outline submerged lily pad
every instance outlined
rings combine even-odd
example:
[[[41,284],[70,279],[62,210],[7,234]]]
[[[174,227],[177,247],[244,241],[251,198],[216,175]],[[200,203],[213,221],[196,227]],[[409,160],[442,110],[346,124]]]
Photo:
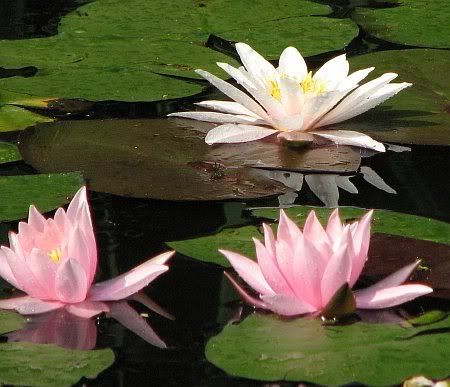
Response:
[[[282,320],[272,315],[261,315],[253,314],[237,325],[228,324],[220,334],[210,339],[206,347],[206,358],[215,365],[234,376],[271,381],[276,380],[301,381],[326,385],[340,385],[356,382],[368,385],[395,385],[414,375],[421,374],[431,378],[443,379],[449,375],[448,363],[442,360],[450,357],[450,318],[421,328],[404,328],[399,325],[389,324],[370,324],[361,322],[345,326],[323,326],[320,320],[307,318],[292,320]]]
[[[6,176],[0,177],[0,221],[5,221],[21,219],[27,216],[30,204],[34,204],[41,212],[46,212],[68,203],[71,198],[83,184],[83,179],[80,174],[75,172],[64,174],[32,175],[12,176]]]
[[[445,48],[450,48],[450,29],[448,28],[450,17],[450,9],[448,6],[448,0],[400,0],[397,7],[391,7],[382,9],[358,8],[352,13],[352,18],[370,35],[380,39],[399,44],[403,44],[422,47]]]
[[[7,143],[0,142],[0,164],[5,163],[21,160],[21,157],[16,145]]]
[[[126,196],[174,200],[217,200],[235,198],[253,198],[282,193],[288,190],[284,185],[269,179],[255,167],[278,168],[305,171],[318,171],[349,172],[357,169],[360,161],[360,155],[350,148],[333,146],[304,151],[281,146],[272,140],[241,144],[210,146],[204,142],[205,132],[213,125],[191,120],[167,119],[142,120],[66,121],[48,125],[42,125],[21,134],[20,151],[25,161],[41,172],[66,172],[75,170],[81,171],[93,190]]]
[[[32,343],[10,343],[0,344],[0,384],[8,384],[34,386],[67,386],[72,385],[79,381],[82,377],[94,378],[101,372],[112,365],[114,361],[114,353],[109,349],[96,350],[92,351],[68,350],[54,345],[42,344],[33,344]]]
[[[450,145],[450,80],[445,69],[450,68],[450,51],[440,50],[416,49],[412,50],[386,51],[372,53],[356,57],[350,59],[351,69],[360,69],[375,66],[374,75],[380,75],[385,72],[395,72],[399,74],[398,80],[414,83],[412,85],[378,107],[349,121],[334,125],[333,128],[359,131],[367,134],[380,141],[414,144],[439,145]]]
[[[0,41],[0,49],[2,53],[2,67],[36,66],[39,72],[32,78],[12,77],[1,81],[10,90],[69,98],[84,98],[92,100],[103,100],[150,101],[191,95],[200,91],[203,85],[160,76],[160,73],[192,78],[199,78],[192,70],[199,68],[217,72],[216,61],[233,61],[225,56],[204,46],[209,34],[215,34],[224,38],[247,42],[262,50],[263,55],[277,57],[288,43],[296,46],[306,55],[344,48],[359,32],[354,21],[324,17],[332,11],[330,7],[305,0],[261,4],[251,1],[234,0],[230,1],[216,0],[187,2],[183,0],[164,1],[130,0],[126,2],[119,0],[105,0],[88,3],[62,18],[58,35],[45,38],[8,41]],[[280,39],[272,39],[275,33]]]
[[[3,310],[0,310],[0,335],[16,330],[21,329],[23,326],[25,321],[24,320],[20,315],[14,312],[7,311]]]
[[[252,237],[262,239],[263,234],[260,229],[255,226],[247,226],[238,228],[226,228],[213,235],[180,241],[172,241],[167,244],[180,253],[204,261],[230,267],[230,265],[223,255],[218,252],[219,248],[235,251],[249,257],[255,258],[255,250]],[[383,210],[376,210],[372,223],[372,232],[390,234],[443,243],[450,246],[450,224],[432,219]],[[287,215],[302,227],[309,212],[313,209],[323,225],[332,210],[325,208],[315,208],[304,206],[296,206],[285,210]],[[340,209],[341,219],[350,221],[360,218],[367,210],[357,208],[348,207]],[[278,219],[279,209],[258,209],[252,211],[255,216],[272,219]],[[385,265],[386,275],[392,273],[392,266]],[[407,262],[402,261],[402,266],[415,260],[409,257]],[[379,257],[378,263],[383,263],[385,258]],[[389,243],[386,248],[390,247]]]

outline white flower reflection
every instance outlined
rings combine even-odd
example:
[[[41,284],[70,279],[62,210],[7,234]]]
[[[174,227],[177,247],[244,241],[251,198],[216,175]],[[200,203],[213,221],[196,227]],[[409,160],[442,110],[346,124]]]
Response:
[[[97,338],[97,329],[96,318],[82,318],[74,315],[63,308],[50,312],[32,316],[28,320],[24,328],[10,333],[6,336],[9,342],[30,342],[38,344],[54,344],[64,348],[83,350],[90,350],[95,347]],[[165,343],[152,328],[146,320],[129,305],[127,301],[108,302],[110,310],[107,316],[116,320],[126,328],[140,337],[150,344],[159,348],[167,348]],[[132,300],[142,303],[150,309],[166,318],[173,319],[173,317],[162,309],[143,293],[139,293]]]

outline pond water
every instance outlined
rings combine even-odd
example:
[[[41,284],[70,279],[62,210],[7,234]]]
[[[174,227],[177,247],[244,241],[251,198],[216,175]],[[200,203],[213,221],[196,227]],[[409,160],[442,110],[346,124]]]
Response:
[[[450,222],[450,180],[448,176],[450,149],[449,145],[422,145],[402,144],[383,154],[373,154],[363,157],[358,172],[346,174],[357,188],[358,194],[339,189],[339,198],[322,186],[307,181],[297,193],[234,201],[171,201],[128,197],[93,191],[89,192],[99,250],[99,280],[106,279],[133,268],[145,259],[168,249],[167,242],[188,239],[216,233],[224,228],[261,224],[261,219],[251,213],[248,208],[277,206],[281,203],[320,206],[326,204],[391,210]],[[119,322],[102,316],[95,320],[96,348],[112,348],[115,354],[115,363],[94,379],[83,379],[78,385],[157,386],[266,386],[271,385],[294,386],[298,383],[281,382],[275,384],[231,376],[206,360],[204,352],[208,339],[219,333],[230,320],[239,319],[242,305],[237,295],[223,276],[223,268],[217,265],[205,263],[178,253],[170,262],[170,271],[146,288],[145,293],[176,319],[170,320],[149,311],[137,303],[132,305],[139,313],[148,314],[147,321],[169,349],[158,349],[123,327]],[[60,18],[87,2],[78,0],[34,2],[23,0],[3,0],[0,5],[0,39],[17,40],[56,35]],[[71,102],[79,108],[75,113],[37,111],[50,116],[57,116],[59,120],[105,119],[164,118],[168,113],[192,108],[194,101],[218,98],[214,88],[207,88],[196,96],[164,101],[143,102],[99,101],[95,102],[77,101]],[[346,52],[350,56],[386,50],[414,48],[372,37],[361,29],[358,35],[347,45]],[[383,2],[342,0],[323,4],[333,4],[333,17],[348,19],[354,6],[370,5],[378,9],[389,4]],[[449,298],[427,299],[418,303],[412,302],[405,308],[412,316],[428,310],[450,311]],[[22,161],[0,165],[0,177],[37,173],[36,169]],[[17,69],[0,66],[0,77],[5,78],[34,74],[32,57],[29,66]],[[216,37],[210,37],[208,45],[236,56],[230,43]],[[308,57],[308,64],[315,66],[338,54],[334,51]],[[52,329],[59,329],[66,324],[67,342],[77,339],[70,336],[67,329],[87,329],[68,323],[67,317],[58,317],[61,325],[55,324]],[[7,243],[7,230],[17,229],[18,221],[1,223],[0,242]],[[17,141],[19,132],[0,133],[0,141]],[[0,294],[11,295],[11,288],[0,279]],[[293,174],[288,177],[297,185],[299,177]],[[244,308],[244,316],[252,312],[250,308]],[[71,332],[75,337],[83,333]]]

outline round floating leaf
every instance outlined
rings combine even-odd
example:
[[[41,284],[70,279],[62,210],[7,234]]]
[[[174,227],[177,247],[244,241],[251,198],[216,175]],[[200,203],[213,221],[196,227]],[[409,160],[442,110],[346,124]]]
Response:
[[[43,116],[32,112],[26,109],[16,106],[8,105],[0,106],[0,132],[12,131],[24,129],[37,123],[44,122],[50,122],[54,119],[47,117]]]
[[[309,171],[319,171],[347,172],[357,170],[361,157],[350,148],[342,147],[316,148],[305,151],[282,146],[273,140],[260,141],[244,144],[209,146],[204,142],[205,132],[213,125],[192,120],[166,119],[148,120],[65,121],[49,125],[43,125],[21,134],[20,151],[26,162],[42,172],[66,172],[74,170],[81,171],[93,190],[127,196],[174,200],[218,200],[234,198],[254,198],[286,192],[287,188],[282,184],[269,179],[258,169],[251,166]]]
[[[16,330],[21,329],[24,325],[24,320],[18,313],[2,310],[0,310],[0,335]]]
[[[14,176],[6,176],[0,177],[0,221],[5,221],[21,219],[27,216],[30,204],[34,204],[41,212],[47,212],[65,204],[69,202],[69,200],[83,184],[82,176],[78,173],[68,173],[66,174],[32,175]]]
[[[398,80],[414,83],[413,85],[379,106],[360,116],[348,121],[333,125],[333,129],[342,129],[360,131],[368,134],[377,140],[401,143],[435,145],[450,145],[450,80],[445,70],[450,67],[450,51],[440,50],[416,49],[412,50],[386,51],[372,53],[349,59],[353,70],[375,66],[374,75],[380,75],[386,72],[395,72],[399,74]]]
[[[33,92],[37,94],[69,98],[84,98],[92,100],[105,100],[150,101],[191,95],[200,91],[202,84],[184,82],[179,79],[164,77],[160,73],[192,78],[199,78],[192,70],[199,68],[217,72],[216,61],[236,62],[204,45],[209,35],[213,34],[240,41],[246,41],[262,50],[262,54],[275,59],[288,44],[296,45],[305,56],[342,48],[359,33],[355,22],[322,17],[332,12],[330,7],[303,0],[294,2],[286,0],[262,6],[257,2],[235,0],[229,1],[219,0],[187,2],[183,0],[164,1],[130,0],[126,2],[119,0],[106,0],[88,3],[62,18],[58,35],[45,38],[9,41],[0,41],[3,67],[35,66],[38,70],[37,75],[31,78],[13,77],[2,80],[5,88],[19,92]],[[281,39],[272,39],[274,34]]]
[[[255,250],[252,237],[262,239],[263,235],[261,230],[255,226],[246,226],[239,228],[226,228],[213,235],[180,241],[172,241],[167,244],[179,253],[204,261],[230,267],[230,265],[223,255],[218,252],[218,248],[234,251],[255,259]],[[443,243],[447,250],[450,243],[450,224],[432,219],[383,210],[376,210],[372,222],[372,232],[390,234]],[[296,206],[285,210],[288,216],[302,227],[310,211],[314,209],[322,224],[326,222],[332,210],[325,208],[315,208],[304,206]],[[367,210],[356,208],[347,207],[339,209],[342,221],[350,221],[360,218]],[[268,208],[252,210],[255,216],[272,219],[278,219],[280,209],[272,209]],[[368,266],[374,261],[379,265],[383,265],[385,276],[395,270],[391,265],[384,265],[384,255],[376,257],[380,259],[369,259]],[[402,258],[401,263],[397,262],[396,266],[411,263],[415,258],[408,257],[406,263]],[[386,249],[390,248],[392,244],[386,244]],[[371,249],[370,257],[375,254]]]
[[[276,380],[301,381],[327,385],[340,385],[356,382],[368,385],[395,385],[414,375],[421,374],[431,378],[441,379],[448,376],[449,368],[448,363],[442,360],[450,357],[450,318],[421,328],[404,328],[399,325],[389,324],[370,324],[361,322],[345,326],[323,326],[320,320],[307,318],[292,320],[281,320],[272,315],[261,315],[253,314],[237,325],[227,325],[220,334],[210,339],[206,347],[206,358],[215,365],[233,376],[269,381]]]
[[[21,160],[21,157],[16,145],[7,143],[1,143],[0,141],[0,164],[5,163]]]
[[[25,343],[10,343],[0,344],[0,383],[8,384],[34,386],[69,386],[74,384],[79,381],[82,377],[94,378],[101,372],[112,365],[114,361],[114,353],[109,349],[96,350],[92,351],[68,350],[54,345],[42,344]]]
[[[357,8],[352,14],[352,18],[367,32],[372,36],[395,43],[421,47],[450,48],[450,30],[448,26],[450,18],[450,9],[448,6],[448,0],[401,0],[397,6],[383,9]]]

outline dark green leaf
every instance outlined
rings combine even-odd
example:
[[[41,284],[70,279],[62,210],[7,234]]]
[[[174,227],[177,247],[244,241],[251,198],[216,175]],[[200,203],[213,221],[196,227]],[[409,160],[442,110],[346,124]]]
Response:
[[[16,330],[21,329],[23,326],[25,321],[24,320],[20,315],[14,312],[7,311],[3,310],[0,310],[0,335]]]
[[[0,132],[12,131],[24,129],[28,127],[40,122],[50,122],[54,119],[47,117],[43,116],[32,112],[26,109],[16,106],[8,105],[0,106]]]
[[[6,176],[0,177],[0,221],[4,221],[21,219],[27,216],[29,207],[32,203],[42,212],[46,212],[68,203],[70,199],[83,184],[82,176],[78,173],[68,173],[66,174],[32,175],[18,176]]]
[[[4,143],[0,142],[0,164],[5,163],[21,160],[21,157],[16,145],[7,143]]]
[[[395,385],[414,375],[422,374],[430,378],[442,379],[448,376],[449,370],[448,363],[442,360],[450,357],[450,318],[427,326],[427,330],[416,328],[406,329],[394,324],[370,324],[361,322],[345,326],[323,326],[319,320],[305,318],[293,320],[282,320],[272,315],[263,315],[253,314],[237,325],[227,325],[221,333],[209,341],[206,347],[206,357],[210,362],[234,376],[270,381],[275,380],[302,381],[327,385],[338,385],[356,382],[368,385]]]

